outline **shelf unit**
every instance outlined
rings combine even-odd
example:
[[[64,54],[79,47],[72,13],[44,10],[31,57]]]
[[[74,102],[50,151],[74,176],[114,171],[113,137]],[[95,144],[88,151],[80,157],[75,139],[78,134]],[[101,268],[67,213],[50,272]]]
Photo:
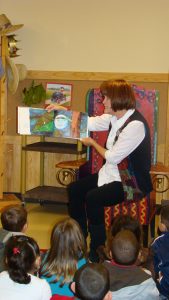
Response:
[[[66,143],[62,143],[45,141],[45,137],[41,137],[41,140],[42,141],[30,144],[27,144],[27,136],[22,136],[22,144],[21,167],[21,189],[22,203],[25,204],[25,202],[38,202],[42,204],[49,203],[47,204],[58,203],[68,203],[67,189],[66,188],[50,186],[44,186],[44,152],[53,153],[72,154],[77,155],[77,159],[81,158],[83,154],[86,154],[86,147],[78,140],[76,144]],[[26,191],[26,163],[27,165],[26,152],[28,151],[33,151],[40,152],[40,186],[34,188]]]

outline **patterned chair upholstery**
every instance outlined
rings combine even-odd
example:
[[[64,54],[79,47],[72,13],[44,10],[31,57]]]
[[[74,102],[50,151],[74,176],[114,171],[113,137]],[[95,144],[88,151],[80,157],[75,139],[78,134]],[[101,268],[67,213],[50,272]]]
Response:
[[[124,215],[128,214],[138,219],[143,226],[143,243],[146,248],[148,241],[148,227],[150,224],[151,236],[154,237],[155,231],[155,192],[152,192],[142,199],[138,201],[133,200],[131,201],[125,201],[120,204],[115,205],[110,207],[105,207],[105,221],[106,229],[110,228],[112,219],[120,214]],[[144,88],[132,85],[135,94],[136,100],[136,105],[138,110],[143,114],[149,125],[151,136],[152,165],[156,164],[157,133],[157,122],[158,100],[159,95],[157,91],[153,90],[145,90]],[[90,89],[87,95],[86,104],[86,110],[90,116],[95,116],[100,115],[104,112],[104,107],[102,102],[102,98],[99,89]],[[103,159],[94,148],[90,148],[88,153],[89,159],[88,165],[89,173],[94,173],[98,172],[101,167],[103,163]],[[91,132],[91,136],[101,145],[104,146],[107,138],[108,132]]]

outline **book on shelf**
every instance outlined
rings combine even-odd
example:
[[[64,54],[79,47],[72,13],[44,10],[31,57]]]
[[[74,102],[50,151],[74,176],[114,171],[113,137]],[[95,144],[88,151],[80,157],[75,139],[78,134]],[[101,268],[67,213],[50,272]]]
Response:
[[[17,112],[17,118],[18,122],[17,127],[17,132],[22,135],[33,135],[55,137],[67,138],[78,139],[88,137],[88,114],[86,113],[76,111],[64,110],[54,110],[49,112],[45,109],[41,108],[23,107],[18,107]]]

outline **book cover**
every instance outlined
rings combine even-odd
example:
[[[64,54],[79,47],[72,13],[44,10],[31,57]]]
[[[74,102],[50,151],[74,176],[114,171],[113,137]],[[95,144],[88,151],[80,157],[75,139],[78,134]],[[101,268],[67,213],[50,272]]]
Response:
[[[24,107],[18,107],[18,133],[22,135],[34,135],[67,138],[79,139],[83,138],[88,137],[88,114],[83,112],[63,110],[56,110],[49,112],[45,109],[40,108]]]

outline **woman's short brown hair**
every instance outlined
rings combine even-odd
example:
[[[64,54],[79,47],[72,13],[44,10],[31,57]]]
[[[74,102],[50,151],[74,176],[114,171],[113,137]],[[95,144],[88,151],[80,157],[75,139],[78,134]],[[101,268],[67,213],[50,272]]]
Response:
[[[113,80],[103,82],[100,87],[101,92],[103,96],[107,96],[111,101],[111,106],[114,112],[125,109],[127,110],[130,109],[134,109],[136,105],[136,102],[134,94],[132,89],[130,85],[125,80],[119,79],[111,81]]]

